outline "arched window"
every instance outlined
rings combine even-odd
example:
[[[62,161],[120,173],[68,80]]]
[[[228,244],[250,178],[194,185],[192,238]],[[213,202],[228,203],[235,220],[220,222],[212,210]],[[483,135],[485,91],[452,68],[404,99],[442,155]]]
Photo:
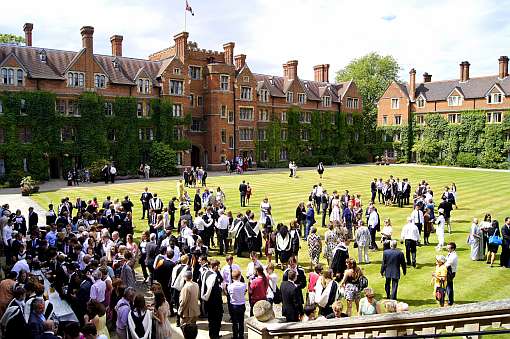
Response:
[[[17,84],[18,86],[22,86],[23,85],[24,73],[22,69],[18,69],[17,72]]]
[[[1,71],[1,76],[3,85],[4,84],[8,84],[8,79],[7,70],[6,68],[2,68]]]
[[[12,69],[8,69],[8,83],[9,85],[13,85],[14,83],[14,70]]]

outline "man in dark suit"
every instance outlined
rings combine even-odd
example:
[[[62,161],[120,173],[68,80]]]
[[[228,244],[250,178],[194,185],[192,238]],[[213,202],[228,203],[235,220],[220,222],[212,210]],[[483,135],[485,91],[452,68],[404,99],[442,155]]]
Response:
[[[282,277],[282,281],[286,281],[290,280],[289,277],[290,272],[292,271],[296,272],[296,278],[294,282],[299,291],[299,301],[303,304],[304,302],[301,291],[307,286],[306,275],[305,271],[302,267],[298,266],[296,257],[290,257],[288,264],[288,268],[284,272]]]
[[[148,218],[149,208],[149,203],[152,198],[152,194],[149,192],[148,191],[148,187],[145,187],[144,191],[141,196],[140,200],[142,203],[143,210],[141,219],[143,219],[145,218],[145,214],[147,211],[147,216]]]
[[[375,177],[371,183],[371,202],[374,203],[375,203],[375,199],[377,192],[377,180]]]
[[[55,335],[55,328],[54,321],[52,320],[47,320],[43,322],[43,328],[44,332],[35,339],[57,339],[60,338]]]
[[[36,229],[38,225],[38,214],[35,212],[33,207],[29,207],[28,212],[28,221],[29,233],[31,234],[33,229]]]
[[[132,212],[133,204],[129,198],[129,196],[125,196],[125,197],[121,204],[125,213],[130,212]]]
[[[158,281],[161,284],[163,292],[170,305],[171,300],[170,281],[171,281],[172,273],[175,263],[171,260],[174,255],[173,249],[169,247],[170,248],[160,248],[160,255],[156,259],[154,266],[154,280]],[[173,314],[173,309],[171,309],[171,313]]]
[[[502,243],[502,252],[500,258],[500,263],[502,267],[510,268],[510,217],[506,217],[505,219],[505,223],[501,229]]]
[[[151,285],[152,285],[154,274],[154,265],[155,259],[158,253],[158,247],[156,241],[156,234],[151,232],[150,237],[150,241],[147,243],[146,248],[146,256],[145,263],[148,269],[149,269],[150,275],[149,280]]]
[[[200,190],[200,188],[198,188],[194,197],[194,202],[193,204],[195,213],[195,217],[196,217],[198,213],[202,208],[202,200]]]
[[[341,209],[342,211],[346,208],[348,207],[348,202],[349,204],[350,198],[349,191],[347,190],[344,191],[346,192],[342,195],[340,200],[342,209]]]
[[[45,319],[44,314],[45,305],[43,299],[35,298],[32,302],[31,306],[31,310],[28,322],[32,335],[34,338],[44,333],[43,327],[43,323]]]
[[[391,240],[390,245],[390,249],[388,249],[383,252],[383,256],[381,268],[381,276],[386,278],[385,288],[386,292],[386,298],[396,300],[397,296],[398,283],[400,278],[400,266],[404,275],[406,275],[406,263],[404,255],[401,251],[397,249],[397,240]],[[391,286],[391,296],[390,293],[390,284]]]
[[[76,201],[76,202],[75,206],[78,212],[84,213],[87,207],[87,203],[79,197],[78,197]]]
[[[240,197],[241,203],[241,207],[246,207],[246,200],[247,186],[245,182],[245,180],[243,180],[239,187]]]
[[[299,301],[303,299],[299,297],[301,293],[300,289],[296,286],[295,282],[297,278],[297,273],[293,270],[289,270],[288,275],[288,280],[282,282],[280,288],[282,296],[282,315],[285,316],[287,322],[297,322],[304,313],[303,304]]]

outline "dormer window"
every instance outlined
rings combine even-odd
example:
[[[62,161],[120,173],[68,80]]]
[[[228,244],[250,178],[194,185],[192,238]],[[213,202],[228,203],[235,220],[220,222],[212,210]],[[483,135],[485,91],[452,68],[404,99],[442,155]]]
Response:
[[[286,102],[289,103],[293,103],[293,92],[287,92],[286,97]]]
[[[243,82],[249,82],[249,76],[243,76]]]
[[[112,62],[114,69],[119,69],[119,64],[117,60],[113,60]]]
[[[106,88],[106,76],[103,74],[95,74],[94,78],[95,80],[94,85],[95,83],[95,88]]]
[[[305,93],[298,93],[298,100],[299,104],[305,104],[306,102],[306,97]]]
[[[138,80],[138,92],[144,94],[149,94],[150,92],[151,84],[150,86],[150,81],[149,79],[141,78],[139,79]]]
[[[487,103],[490,104],[498,104],[502,103],[503,99],[503,97],[502,93],[492,93],[487,96]]]
[[[448,97],[448,106],[461,106],[462,104],[462,97],[458,95],[453,95]]]
[[[39,54],[40,61],[45,63],[47,60],[47,56],[45,51],[41,51]]]
[[[419,96],[416,101],[418,109],[419,108],[423,108],[425,105],[425,99],[421,96]]]
[[[182,74],[181,73],[181,69],[179,68],[174,68],[173,70],[173,74],[178,75]]]
[[[322,99],[322,106],[325,107],[330,107],[331,105],[331,97],[329,96],[323,96]]]
[[[18,68],[1,68],[0,74],[1,76],[0,80],[0,84],[7,85],[23,86],[24,82],[24,72],[22,69]]]
[[[68,87],[72,87],[83,88],[84,86],[84,77],[85,79],[84,73],[78,72],[68,72]]]
[[[259,92],[259,101],[262,102],[269,102],[269,91],[265,89],[261,89]]]

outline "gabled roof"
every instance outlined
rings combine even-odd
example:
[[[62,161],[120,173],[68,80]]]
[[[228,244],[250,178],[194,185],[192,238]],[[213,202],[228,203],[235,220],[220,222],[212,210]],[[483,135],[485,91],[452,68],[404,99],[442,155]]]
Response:
[[[466,82],[462,82],[458,79],[452,80],[438,81],[418,84],[416,90],[416,95],[423,94],[427,101],[440,101],[445,100],[455,87],[459,87],[465,98],[465,99],[484,98],[489,90],[496,84],[500,87],[504,94],[510,93],[510,77],[508,76],[502,79],[499,78],[497,74],[492,76],[488,76],[471,78]]]
[[[506,95],[505,91],[504,91],[498,83],[497,83],[492,86],[486,91],[485,96],[487,96],[491,93],[494,88],[495,88],[501,93],[504,95]]]
[[[339,102],[341,97],[340,92],[345,93],[348,87],[349,82],[345,82],[337,84],[298,79],[297,80],[304,90],[308,100],[316,101],[320,101],[321,97],[324,92],[331,96],[332,102]],[[283,77],[261,74],[257,74],[253,73],[258,83],[257,90],[265,86],[270,92],[271,96],[286,98],[285,94],[292,84],[293,80],[289,80]]]
[[[3,66],[5,66],[3,65],[12,58],[16,61],[21,68],[23,68],[24,71],[28,73],[28,71],[26,67],[20,59],[14,53],[10,53],[1,63],[0,61],[0,67]]]
[[[17,58],[19,63],[25,67],[29,78],[59,80],[65,80],[65,74],[79,58],[83,54],[84,49],[77,52],[25,46],[21,46],[9,44],[0,44],[0,63],[4,62],[12,54]],[[98,65],[105,73],[112,83],[130,85],[134,85],[134,80],[136,76],[142,69],[152,81],[154,85],[158,85],[157,77],[162,65],[162,61],[153,61],[123,57],[111,56],[95,54],[94,58]],[[40,51],[45,51],[47,58],[45,63],[41,61],[39,55]],[[113,64],[115,59],[119,67],[115,68]]]
[[[452,95],[455,91],[459,94],[464,98],[465,98],[465,96],[462,90],[459,86],[457,86],[453,88],[447,96],[447,98],[451,96],[452,96]]]

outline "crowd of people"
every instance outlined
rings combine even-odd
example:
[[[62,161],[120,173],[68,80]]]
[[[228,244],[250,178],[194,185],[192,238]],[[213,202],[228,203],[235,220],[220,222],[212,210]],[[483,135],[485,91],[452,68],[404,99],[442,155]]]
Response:
[[[257,212],[250,209],[238,214],[227,208],[225,194],[220,187],[211,191],[205,184],[206,172],[199,168],[184,171],[183,179],[177,181],[176,195],[166,204],[146,187],[140,197],[143,224],[133,222],[133,203],[127,195],[122,201],[108,197],[100,204],[95,197],[88,200],[63,198],[58,206],[49,205],[44,221],[31,209],[26,217],[18,210],[12,214],[7,204],[0,209],[0,221],[7,272],[0,284],[0,335],[5,338],[55,338],[57,333],[69,338],[109,338],[114,335],[120,338],[169,338],[173,331],[169,318],[174,317],[185,338],[196,338],[198,317],[207,318],[209,337],[219,339],[225,303],[235,339],[244,337],[244,320],[247,306],[252,316],[257,303],[265,301],[282,306],[282,314],[286,321],[307,321],[322,317],[327,319],[407,310],[408,306],[397,299],[399,278],[417,265],[416,255],[419,247],[429,245],[430,234],[435,232],[438,240],[436,262],[431,281],[435,298],[441,306],[454,304],[454,280],[458,266],[455,242],[445,242],[445,228],[451,232],[450,214],[456,205],[456,189],[454,184],[445,188],[436,210],[433,190],[425,180],[418,184],[411,200],[409,180],[390,177],[387,181],[374,179],[371,185],[371,199],[365,205],[360,194],[330,192],[320,182],[313,187],[307,201],[298,203],[294,220],[287,224],[275,222],[269,199],[264,197]],[[497,248],[502,245],[501,264],[508,267],[510,239],[510,217],[501,230],[488,214],[482,224],[474,220],[470,237],[472,260],[481,260],[487,247],[487,261],[493,264]],[[379,273],[385,278],[386,299],[378,301],[361,266],[370,264],[370,253],[380,247],[384,250]],[[380,217],[376,202],[377,194],[379,204],[403,206],[412,203],[413,208],[399,236],[393,233],[391,219]],[[299,263],[299,250],[305,242],[311,258],[309,275]],[[249,204],[252,187],[244,181],[239,186],[241,206]],[[146,304],[143,288],[150,288],[155,296],[152,304]],[[327,227],[324,238],[319,235],[315,217],[321,215],[321,227]],[[135,281],[135,267],[138,263],[141,269],[144,283]],[[240,267],[236,259],[245,256],[251,258],[247,267]],[[358,254],[348,253],[351,242]],[[135,228],[141,234],[140,240],[134,239]],[[196,190],[193,200],[188,193],[189,188]],[[405,254],[397,248],[399,242],[405,246]],[[323,175],[324,167],[318,166],[318,174]],[[321,256],[327,260],[327,266],[320,263]],[[281,277],[276,273],[279,267],[282,271]]]

